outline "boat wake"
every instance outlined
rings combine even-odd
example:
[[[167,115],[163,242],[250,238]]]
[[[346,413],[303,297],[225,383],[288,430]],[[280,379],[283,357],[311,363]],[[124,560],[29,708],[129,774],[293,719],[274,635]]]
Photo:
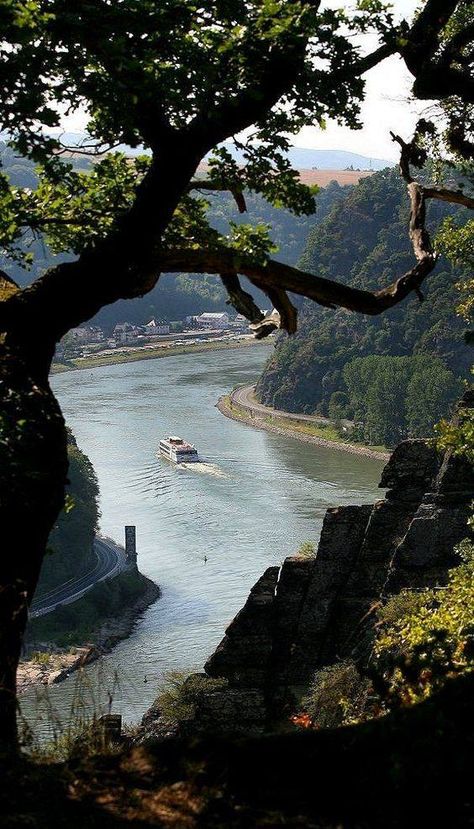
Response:
[[[191,471],[214,476],[214,477],[218,477],[223,478],[227,477],[223,470],[215,464],[208,463],[199,461],[190,463],[183,462],[179,463],[178,467]]]

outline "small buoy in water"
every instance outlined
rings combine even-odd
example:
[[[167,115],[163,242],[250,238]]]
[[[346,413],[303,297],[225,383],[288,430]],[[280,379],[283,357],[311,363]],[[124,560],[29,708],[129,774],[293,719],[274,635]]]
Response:
[[[146,683],[147,683],[148,679],[147,681],[147,676],[145,675],[143,682]]]
[[[208,561],[206,554],[204,557],[204,563],[207,563],[207,559]]]

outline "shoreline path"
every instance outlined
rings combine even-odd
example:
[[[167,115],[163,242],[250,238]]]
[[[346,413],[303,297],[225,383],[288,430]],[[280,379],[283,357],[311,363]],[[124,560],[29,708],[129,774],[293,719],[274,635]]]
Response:
[[[236,389],[229,395],[232,403],[252,412],[260,413],[265,416],[275,416],[300,422],[305,422],[312,423],[316,425],[332,425],[332,421],[327,418],[320,416],[288,412],[270,407],[260,403],[255,398],[255,385],[248,385]]]
[[[227,396],[221,397],[216,405],[220,412],[230,418],[248,425],[317,445],[340,450],[381,460],[388,460],[392,453],[342,441],[338,441],[299,431],[288,426],[288,421],[294,420],[295,424],[304,423],[322,426],[333,425],[332,421],[321,416],[287,412],[263,405],[255,399],[255,385],[247,385],[236,388]],[[351,421],[342,421],[343,424],[352,425]],[[240,412],[235,411],[234,406],[239,408]]]

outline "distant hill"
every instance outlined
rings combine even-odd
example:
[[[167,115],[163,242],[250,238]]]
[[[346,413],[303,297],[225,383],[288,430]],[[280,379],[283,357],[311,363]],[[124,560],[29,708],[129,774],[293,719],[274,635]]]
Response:
[[[292,147],[289,151],[288,156],[294,168],[300,170],[310,170],[314,168],[321,170],[343,171],[351,167],[355,170],[368,170],[377,171],[389,167],[395,166],[395,162],[384,159],[376,158],[342,150],[325,150],[306,148]],[[63,144],[76,147],[83,143],[87,143],[88,139],[84,133],[63,133],[60,138]],[[243,153],[231,142],[223,144],[237,161],[243,161]],[[133,149],[122,144],[117,150],[134,155],[145,152],[143,148],[137,148]]]
[[[350,152],[341,150],[324,150],[301,148],[293,147],[289,153],[289,157],[292,164],[296,169],[309,169],[316,168],[322,170],[345,170],[350,167],[361,170],[370,170],[377,171],[389,167],[395,166],[394,162],[385,159],[373,158]]]
[[[377,171],[389,167],[395,166],[394,162],[389,160],[374,158],[342,150],[323,150],[292,147],[288,153],[288,157],[293,167],[299,170],[312,170],[310,169],[341,171],[351,167],[355,170],[368,170]],[[234,147],[232,143],[223,144],[238,162],[243,160],[243,153]]]

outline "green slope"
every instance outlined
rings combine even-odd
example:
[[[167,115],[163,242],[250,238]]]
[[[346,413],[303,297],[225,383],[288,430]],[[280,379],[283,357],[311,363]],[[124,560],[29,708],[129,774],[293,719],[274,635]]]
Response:
[[[387,358],[420,356],[425,358],[427,371],[437,373],[427,358],[439,358],[441,367],[451,372],[447,405],[458,387],[453,377],[466,377],[472,360],[471,350],[464,344],[462,323],[455,315],[456,291],[453,285],[460,275],[445,260],[441,260],[425,286],[426,299],[422,304],[413,296],[376,319],[340,310],[332,311],[305,301],[302,305],[299,330],[292,338],[283,335],[258,384],[257,394],[262,402],[286,410],[336,414],[340,417],[360,417],[346,381],[347,367],[354,359],[374,355]],[[310,234],[299,266],[319,275],[356,286],[372,289],[386,285],[413,266],[413,258],[407,233],[408,207],[405,186],[396,170],[384,170],[360,182]],[[393,382],[395,362],[372,365],[370,378],[383,386]],[[449,206],[435,201],[429,208],[429,226],[435,230],[442,218],[453,211]],[[400,436],[410,432],[405,423]],[[380,381],[379,372],[386,375],[386,381]]]

